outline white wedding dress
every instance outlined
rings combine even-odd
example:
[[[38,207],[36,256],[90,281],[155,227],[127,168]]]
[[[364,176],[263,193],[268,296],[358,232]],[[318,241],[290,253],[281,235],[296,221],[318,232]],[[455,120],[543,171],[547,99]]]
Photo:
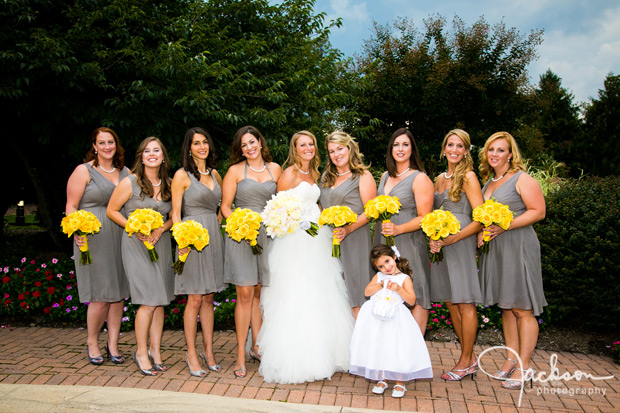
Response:
[[[269,248],[269,263],[271,278],[269,286],[262,289],[260,302],[263,316],[263,322],[257,341],[261,358],[259,372],[266,382],[285,383],[300,383],[331,378],[336,371],[348,371],[350,358],[350,344],[354,323],[339,260],[331,256],[332,230],[325,225],[316,237],[312,237],[303,230],[272,241]],[[288,192],[304,201],[303,216],[316,224],[320,213],[317,203],[320,193],[319,186],[303,182]]]

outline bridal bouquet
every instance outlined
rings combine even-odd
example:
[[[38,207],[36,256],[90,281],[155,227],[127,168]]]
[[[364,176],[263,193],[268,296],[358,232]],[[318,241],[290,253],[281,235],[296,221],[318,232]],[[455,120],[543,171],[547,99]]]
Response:
[[[184,254],[179,256],[177,261],[172,265],[177,274],[181,275],[183,271],[184,265],[193,246],[197,251],[201,251],[209,242],[209,235],[207,230],[199,223],[193,220],[186,220],[188,221],[178,222],[172,226],[172,234],[180,250],[186,247],[190,247],[190,251]]]
[[[390,221],[391,216],[399,212],[401,205],[399,198],[395,196],[379,195],[366,203],[364,210],[366,216],[369,220],[374,222],[380,220],[385,223]],[[390,246],[395,246],[393,236],[386,236],[386,245]]]
[[[460,223],[456,217],[449,211],[445,211],[441,209],[437,209],[425,215],[420,224],[423,231],[431,240],[445,239],[450,235],[460,232]],[[439,252],[430,254],[430,262],[440,262],[443,258],[443,252],[440,250]]]
[[[77,210],[64,217],[61,222],[62,232],[68,235],[68,237],[76,233],[84,239],[84,245],[79,247],[81,253],[80,256],[79,265],[90,264],[92,263],[92,258],[88,247],[86,235],[98,233],[101,227],[101,224],[97,217],[92,213],[85,210]]]
[[[348,206],[332,206],[323,210],[319,218],[319,225],[328,225],[333,228],[340,227],[349,224],[357,222],[357,216]],[[332,251],[332,257],[340,257],[340,240],[333,236]]]
[[[288,234],[296,232],[300,228],[306,231],[310,236],[316,236],[318,232],[318,225],[302,217],[302,208],[303,204],[302,200],[284,191],[272,196],[272,198],[267,203],[265,208],[261,214],[267,233],[271,238],[282,237]]]
[[[497,202],[493,199],[489,199],[479,206],[474,209],[472,213],[474,221],[480,222],[484,225],[483,234],[484,245],[481,248],[481,252],[488,253],[488,245],[490,241],[490,236],[488,235],[486,230],[490,225],[495,224],[506,230],[509,228],[513,218],[513,214],[507,206]]]
[[[258,255],[262,253],[262,247],[257,242],[260,226],[262,219],[259,213],[258,213],[246,208],[244,209],[238,208],[227,218],[225,230],[230,238],[231,238],[237,242],[244,240],[248,241],[254,255]]]
[[[143,208],[141,209],[137,209],[132,212],[128,218],[125,228],[130,237],[135,233],[140,233],[148,237],[154,229],[162,227],[164,223],[163,220],[163,216],[158,212],[150,208]],[[151,262],[157,262],[159,257],[157,252],[151,244],[147,241],[142,241],[148,250]]]

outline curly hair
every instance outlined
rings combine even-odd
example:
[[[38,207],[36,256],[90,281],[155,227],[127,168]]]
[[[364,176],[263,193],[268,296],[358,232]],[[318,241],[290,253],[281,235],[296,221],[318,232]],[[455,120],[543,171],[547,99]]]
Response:
[[[469,134],[463,130],[459,129],[453,129],[446,134],[443,141],[441,149],[441,155],[445,155],[445,149],[447,145],[449,137],[453,135],[457,136],[462,142],[466,149],[465,155],[457,165],[453,173],[451,186],[449,190],[449,197],[451,201],[456,202],[460,201],[463,189],[463,185],[467,182],[466,174],[470,171],[473,171],[473,160],[470,153],[471,142]]]
[[[398,268],[401,272],[406,274],[410,276],[414,276],[411,267],[410,269],[409,261],[403,257],[397,258],[396,254],[392,248],[384,244],[380,244],[373,247],[370,253],[370,258],[372,266],[377,270],[376,263],[381,256],[389,256],[393,258],[396,262]]]
[[[320,164],[320,159],[318,151],[318,146],[317,141],[315,135],[308,131],[303,130],[294,134],[291,139],[289,147],[289,153],[287,158],[284,164],[284,168],[289,165],[295,165],[301,171],[301,160],[297,152],[296,147],[297,142],[301,136],[307,136],[311,138],[315,147],[315,153],[313,158],[310,162],[309,168],[311,172],[311,175],[315,181],[319,176],[319,172],[318,168]]]
[[[342,131],[334,131],[325,138],[325,148],[328,150],[329,143],[333,143],[347,147],[349,151],[349,158],[348,163],[351,174],[351,178],[362,175],[368,170],[368,166],[364,164],[362,155],[359,149],[359,145],[352,136]],[[322,186],[328,188],[333,186],[337,178],[337,168],[330,159],[332,158],[328,156],[327,164],[322,179]]]
[[[522,160],[521,155],[516,142],[513,136],[507,132],[496,132],[487,139],[484,146],[479,153],[480,162],[479,169],[483,182],[487,182],[491,175],[494,171],[488,162],[487,153],[491,144],[498,139],[506,139],[509,147],[509,151],[512,155],[508,172],[527,171]]]

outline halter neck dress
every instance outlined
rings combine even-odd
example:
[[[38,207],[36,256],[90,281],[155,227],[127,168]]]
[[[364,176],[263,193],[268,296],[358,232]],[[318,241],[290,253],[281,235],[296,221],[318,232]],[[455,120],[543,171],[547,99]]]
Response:
[[[223,240],[217,215],[218,207],[221,201],[222,191],[216,179],[213,178],[214,188],[210,188],[196,178],[193,174],[186,171],[190,179],[190,185],[184,192],[181,212],[183,221],[192,220],[201,224],[209,232],[209,244],[201,251],[191,250],[185,263],[183,273],[175,276],[175,294],[207,294],[222,291],[227,285],[223,282],[224,270],[224,253]],[[178,245],[175,251],[175,258],[178,257]]]
[[[340,259],[344,272],[344,278],[348,293],[350,307],[360,307],[366,300],[364,292],[366,286],[372,278],[373,273],[369,258],[369,254],[372,247],[369,226],[365,225],[347,236],[341,243],[341,254]],[[361,215],[364,211],[364,205],[361,199],[359,188],[360,175],[358,175],[346,180],[336,187],[321,187],[320,204],[323,209],[336,205],[349,206],[354,213]]]
[[[121,240],[124,230],[108,218],[106,214],[107,205],[116,185],[106,178],[89,163],[85,163],[90,176],[79,205],[79,209],[83,209],[92,213],[98,218],[101,223],[100,233],[88,236],[88,244],[93,263],[86,265],[79,265],[80,254],[79,247],[74,243],[73,247],[79,297],[80,302],[116,302],[129,297],[129,289],[121,257]],[[128,175],[129,170],[125,167],[119,171],[119,182]]]
[[[532,225],[524,227],[508,230],[490,241],[488,254],[481,254],[480,259],[480,280],[483,296],[483,303],[487,305],[498,304],[500,308],[505,309],[519,308],[525,310],[532,310],[535,316],[540,315],[547,304],[543,290],[540,248],[539,241]],[[492,193],[491,197],[500,203],[507,205],[512,212],[515,218],[524,213],[527,209],[516,188],[518,177],[525,172],[520,171],[511,177]],[[482,190],[483,196],[487,199],[485,193],[490,181],[487,181]]]
[[[450,245],[442,248],[443,260],[431,264],[431,275],[430,279],[431,301],[436,302],[469,303],[482,304],[482,297],[475,256],[477,239],[475,234]],[[472,222],[472,209],[466,194],[462,191],[460,200],[456,202],[449,199],[449,188],[442,193],[436,192],[434,198],[434,209],[444,208],[443,210],[452,212],[459,222],[462,230]]]
[[[425,309],[431,309],[430,291],[429,284],[430,272],[426,237],[421,229],[417,231],[401,234],[394,237],[395,243],[402,257],[407,259],[413,272],[413,279],[414,290],[416,297],[416,305],[420,305]],[[394,186],[391,190],[389,194],[385,194],[385,184],[389,175],[385,173],[379,185],[377,195],[386,195],[397,196],[400,200],[402,206],[398,214],[393,215],[390,219],[393,223],[399,225],[410,221],[418,216],[414,194],[412,190],[413,183],[420,171],[416,170]],[[381,233],[381,225],[378,221],[374,237],[374,245],[385,244],[385,238]]]
[[[225,271],[224,282],[240,286],[268,285],[270,277],[268,258],[267,252],[269,247],[270,239],[267,235],[264,226],[261,225],[257,241],[263,249],[262,254],[253,255],[250,245],[243,241],[238,243],[226,235],[225,240]],[[277,185],[268,166],[266,168],[272,180],[261,183],[247,177],[247,171],[248,165],[246,161],[244,172],[244,179],[238,182],[234,203],[235,208],[247,208],[259,213],[262,212],[267,202],[277,192]]]

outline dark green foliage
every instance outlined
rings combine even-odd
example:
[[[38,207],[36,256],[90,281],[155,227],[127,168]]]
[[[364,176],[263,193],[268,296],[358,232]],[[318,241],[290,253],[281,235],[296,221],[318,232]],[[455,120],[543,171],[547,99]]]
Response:
[[[547,199],[547,218],[535,226],[541,244],[543,277],[548,306],[551,324],[568,323],[592,329],[620,330],[620,273],[620,180],[616,177],[608,177],[603,179],[589,178],[566,182],[561,188]]]

